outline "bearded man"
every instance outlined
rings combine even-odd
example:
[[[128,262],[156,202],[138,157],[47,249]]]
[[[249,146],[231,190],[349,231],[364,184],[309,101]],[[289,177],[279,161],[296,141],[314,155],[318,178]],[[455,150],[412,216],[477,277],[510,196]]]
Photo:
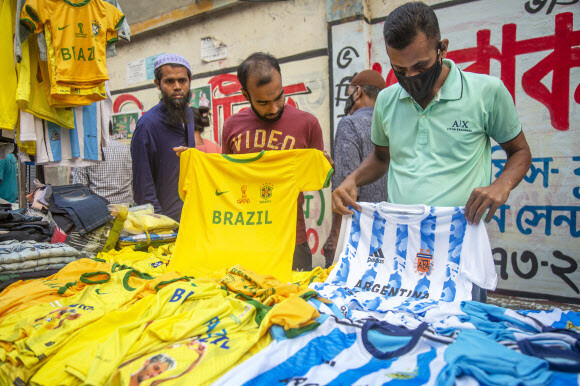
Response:
[[[159,103],[144,114],[139,120],[131,142],[131,153],[133,165],[133,185],[134,201],[139,205],[149,203],[153,205],[156,213],[166,215],[177,221],[180,220],[183,203],[178,194],[179,168],[179,158],[175,153],[173,148],[184,146],[189,147],[195,147],[195,139],[193,115],[189,105],[191,97],[190,83],[191,79],[191,68],[187,60],[181,56],[174,54],[166,54],[158,57],[154,63],[155,84],[161,92],[161,99]]]

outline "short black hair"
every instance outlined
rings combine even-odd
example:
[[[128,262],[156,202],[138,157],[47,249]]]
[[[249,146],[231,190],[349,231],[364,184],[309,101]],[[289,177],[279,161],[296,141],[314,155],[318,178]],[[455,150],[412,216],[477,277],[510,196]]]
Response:
[[[384,23],[383,34],[386,44],[391,47],[398,50],[405,48],[413,41],[419,32],[424,32],[428,39],[438,43],[441,39],[440,29],[437,17],[432,8],[421,2],[410,2],[398,7],[388,15]]]
[[[190,81],[191,81],[192,76],[190,71],[187,67],[183,66],[185,65],[168,63],[158,67],[154,70],[154,75],[155,79],[159,82],[161,82],[162,75],[162,71],[161,69],[165,66],[170,66],[174,68],[178,67],[182,67],[186,68],[187,74]]]
[[[363,85],[359,86],[364,94],[371,98],[371,99],[376,100],[378,95],[381,90],[379,87],[370,85]]]
[[[237,71],[237,76],[243,90],[247,90],[247,80],[250,72],[251,72],[259,76],[257,84],[259,86],[269,83],[272,79],[271,74],[272,70],[276,70],[280,75],[281,72],[279,64],[276,58],[269,54],[261,52],[257,52],[252,54],[239,65]]]

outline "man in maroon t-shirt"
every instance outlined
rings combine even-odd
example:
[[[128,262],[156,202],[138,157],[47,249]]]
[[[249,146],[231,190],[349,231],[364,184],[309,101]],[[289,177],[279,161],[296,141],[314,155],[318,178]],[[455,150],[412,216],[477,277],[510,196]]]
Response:
[[[310,114],[285,103],[284,93],[279,64],[273,56],[263,53],[253,53],[238,68],[237,73],[238,79],[242,87],[242,94],[250,103],[251,107],[229,117],[224,124],[222,136],[222,154],[234,154],[259,152],[263,150],[282,150],[312,148],[323,151],[324,147],[321,128],[317,118]],[[293,270],[312,270],[312,254],[307,242],[304,216],[302,206],[304,198],[301,192],[298,201],[296,240],[293,264]]]

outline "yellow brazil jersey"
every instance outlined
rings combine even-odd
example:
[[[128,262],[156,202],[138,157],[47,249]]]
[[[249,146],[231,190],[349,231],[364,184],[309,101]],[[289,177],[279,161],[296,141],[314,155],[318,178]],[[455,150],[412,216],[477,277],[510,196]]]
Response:
[[[16,101],[20,109],[24,111],[32,114],[42,119],[48,120],[68,129],[74,129],[74,118],[72,109],[50,107],[47,95],[44,90],[50,88],[50,79],[44,78],[40,66],[46,66],[46,63],[39,61],[36,39],[33,37],[22,42],[22,61],[17,65],[18,71],[18,87],[16,93]]]
[[[208,335],[204,340],[208,344],[215,345],[227,350],[230,334],[242,331],[251,331],[253,337],[237,355],[242,355],[254,345],[258,337],[258,326],[255,316],[256,308],[240,300],[225,297],[225,293],[217,285],[208,283],[200,285],[193,283],[176,282],[160,290],[154,303],[148,308],[148,312],[138,316],[133,322],[121,326],[107,340],[85,352],[66,361],[66,371],[76,376],[86,384],[99,385],[103,383],[129,360],[166,348],[174,342],[180,342],[195,337],[203,338],[204,333]],[[209,361],[208,366],[209,376],[216,376],[216,366],[222,373],[228,368],[224,362],[217,366],[215,361]]]
[[[101,0],[27,0],[20,16],[22,25],[29,30],[38,33],[45,29],[49,30],[55,50],[56,83],[66,86],[90,88],[108,79],[106,65],[106,44],[117,39],[117,30],[123,21],[124,16],[116,7]]]
[[[0,297],[0,322],[9,315],[26,309],[38,304],[47,303],[65,297],[71,296],[80,291],[87,285],[108,277],[113,263],[105,263],[89,259],[81,259],[68,264],[58,272],[46,278],[16,282],[5,289]],[[100,272],[98,275],[90,274],[87,280],[83,279],[83,274],[89,273]],[[62,287],[66,287],[64,291],[58,292]]]
[[[179,193],[184,202],[179,232],[173,257],[168,266],[168,270],[176,270],[183,274],[202,277],[236,264],[260,274],[271,275],[282,281],[290,281],[293,254],[295,246],[297,199],[300,191],[313,191],[328,186],[333,170],[322,152],[314,149],[275,151],[263,151],[259,153],[233,155],[205,154],[193,148],[181,154],[179,186]]]
[[[94,102],[106,99],[106,87],[104,81],[89,88],[82,88],[66,86],[56,83],[56,65],[55,52],[52,41],[52,36],[48,28],[45,32],[45,37],[47,45],[47,62],[42,62],[40,67],[42,75],[50,80],[50,87],[45,87],[45,93],[48,99],[49,105],[55,107],[70,107],[75,106],[88,105]]]
[[[34,365],[44,357],[53,353],[70,339],[72,333],[101,317],[108,312],[116,309],[129,302],[137,301],[142,295],[142,291],[151,289],[147,284],[153,277],[131,269],[125,269],[110,274],[108,278],[93,283],[99,286],[87,286],[79,293],[73,296],[34,306],[21,312],[11,315],[2,321],[0,325],[0,340],[5,343],[10,343],[17,348],[13,350],[0,349],[0,360],[9,360],[13,363],[23,362],[26,367]],[[97,276],[103,272],[95,272]]]

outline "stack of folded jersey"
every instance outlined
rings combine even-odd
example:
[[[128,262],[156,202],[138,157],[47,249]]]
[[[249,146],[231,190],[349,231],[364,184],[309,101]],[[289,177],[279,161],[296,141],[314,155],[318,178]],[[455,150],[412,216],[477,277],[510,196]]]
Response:
[[[79,252],[75,249],[65,244],[54,244],[32,241],[20,241],[13,240],[0,242],[0,290],[17,281],[49,276],[61,269],[70,262],[77,260],[80,256]]]
[[[33,216],[26,214],[25,209],[20,209],[12,211],[5,209],[0,209],[0,241],[4,241],[15,240],[20,241],[31,240],[41,242],[46,242],[50,241],[52,233],[49,222],[43,220],[43,217],[39,216]]]

